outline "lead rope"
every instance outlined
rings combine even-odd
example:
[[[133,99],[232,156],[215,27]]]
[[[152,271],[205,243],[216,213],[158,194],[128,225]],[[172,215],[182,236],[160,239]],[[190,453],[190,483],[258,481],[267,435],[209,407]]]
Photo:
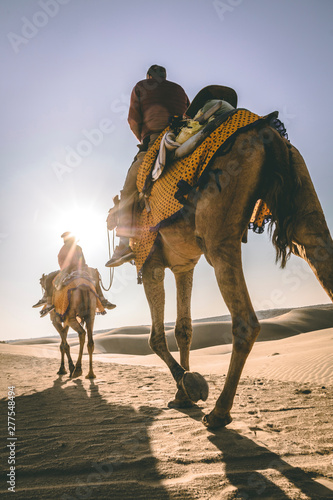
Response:
[[[102,287],[104,291],[109,291],[113,283],[114,275],[114,268],[112,267],[110,267],[110,284],[108,288],[105,288],[102,281],[101,275],[99,273],[100,278],[100,282]],[[111,249],[110,236],[110,232],[107,228],[108,249],[109,257],[109,261],[111,258]],[[112,253],[114,252],[115,246],[115,230],[113,230]]]

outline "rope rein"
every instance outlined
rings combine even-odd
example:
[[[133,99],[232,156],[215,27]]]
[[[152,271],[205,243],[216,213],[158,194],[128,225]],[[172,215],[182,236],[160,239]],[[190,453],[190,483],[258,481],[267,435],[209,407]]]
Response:
[[[100,273],[99,274],[101,286],[102,287],[104,291],[109,291],[113,283],[114,275],[114,268],[109,267],[110,273],[110,283],[108,288],[106,288],[104,287]],[[108,249],[109,257],[109,261],[111,258],[111,247],[110,236],[110,232],[107,228]],[[114,252],[115,246],[115,230],[112,231],[113,235],[112,248],[112,252]]]

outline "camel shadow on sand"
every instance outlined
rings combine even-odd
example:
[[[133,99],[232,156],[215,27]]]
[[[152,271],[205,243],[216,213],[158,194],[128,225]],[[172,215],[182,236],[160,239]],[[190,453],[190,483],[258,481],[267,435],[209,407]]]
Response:
[[[154,422],[162,417],[163,408],[156,408],[153,404],[139,405],[121,404],[122,398],[116,383],[123,376],[118,367],[114,373],[97,383],[80,379],[71,380],[67,376],[50,381],[50,388],[16,397],[16,500],[40,500],[133,499],[139,498],[165,500],[176,498],[193,500],[193,490],[180,482],[174,486],[164,481],[170,477],[167,456],[163,465],[154,455],[150,436]],[[332,491],[315,481],[300,468],[293,467],[267,448],[258,444],[234,430],[226,428],[213,432],[207,431],[207,439],[222,453],[218,459],[223,465],[223,476],[234,488],[232,499],[289,499],[285,491],[275,482],[278,474],[280,484],[291,485],[310,498],[333,498]],[[187,429],[191,428],[191,419],[200,421],[204,412],[198,407],[178,411],[189,417],[184,420]],[[7,471],[8,451],[4,443],[0,451],[1,461]],[[0,402],[0,415],[6,416],[8,401],[3,398]],[[3,417],[1,436],[7,436],[7,422]],[[6,493],[7,484],[1,484],[0,497]],[[122,399],[128,402],[131,394]],[[217,487],[215,498],[219,498],[219,492]],[[168,448],[167,454],[174,453]],[[208,473],[210,467],[206,462]]]
[[[225,472],[230,484],[237,488],[237,493],[233,498],[241,500],[259,499],[264,500],[288,500],[292,498],[267,476],[284,476],[285,484],[290,483],[296,487],[301,493],[312,499],[333,499],[333,491],[315,481],[304,471],[298,467],[294,467],[284,461],[281,457],[264,446],[259,445],[250,439],[229,428],[225,427],[214,431],[208,431],[207,439],[218,449],[222,452],[222,460],[226,467]],[[179,409],[179,411],[198,421],[205,415],[199,407],[187,409]]]
[[[15,500],[55,499],[59,500],[94,499],[128,499],[147,498],[170,499],[169,494],[161,484],[161,476],[156,467],[156,460],[151,452],[148,430],[159,411],[151,408],[142,408],[138,410],[131,406],[106,401],[100,394],[98,385],[93,382],[84,382],[80,379],[72,380],[66,377],[54,380],[53,386],[43,391],[16,397],[16,483]],[[7,415],[7,401],[3,398],[0,402],[0,415]],[[7,450],[2,446],[1,455],[1,462],[7,464]],[[1,484],[0,496],[4,495],[8,485]],[[1,434],[6,436],[6,428]],[[117,393],[113,397],[117,402]],[[184,498],[188,498],[185,492]]]

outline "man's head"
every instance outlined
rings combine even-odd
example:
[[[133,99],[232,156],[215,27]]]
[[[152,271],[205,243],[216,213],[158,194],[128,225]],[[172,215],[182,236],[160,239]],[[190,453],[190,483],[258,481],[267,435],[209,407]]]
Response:
[[[157,65],[152,65],[148,70],[146,75],[147,79],[152,78],[159,80],[163,80],[166,79],[166,70],[164,67]]]
[[[61,239],[62,237],[64,241],[64,243],[74,243],[76,240],[75,236],[70,232],[67,231],[61,235]]]

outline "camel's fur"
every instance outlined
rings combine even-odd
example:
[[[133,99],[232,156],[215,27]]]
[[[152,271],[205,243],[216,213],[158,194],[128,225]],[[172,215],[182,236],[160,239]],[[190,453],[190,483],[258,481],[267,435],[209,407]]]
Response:
[[[95,378],[92,363],[92,357],[94,349],[93,330],[96,308],[96,295],[86,287],[79,287],[71,292],[70,306],[64,322],[61,321],[55,310],[50,311],[51,321],[61,337],[61,343],[60,347],[61,357],[61,364],[58,373],[60,375],[66,374],[64,358],[66,353],[68,361],[71,378],[78,377],[82,374],[82,358],[86,332],[88,336],[88,341],[87,345],[89,357],[89,371],[86,378]],[[69,326],[79,334],[80,348],[76,366],[73,362],[70,353],[70,347],[67,341],[67,337]],[[85,330],[83,327],[85,324]]]
[[[152,317],[150,346],[167,364],[177,384],[176,399],[170,403],[174,406],[189,406],[200,399],[207,398],[208,390],[207,384],[201,375],[189,372],[189,355],[192,333],[190,306],[193,270],[202,253],[213,267],[222,296],[232,316],[233,350],[228,373],[223,390],[212,412],[204,417],[204,424],[211,428],[227,425],[231,420],[230,411],[244,364],[259,333],[260,327],[249,296],[243,274],[241,259],[241,242],[248,225],[255,203],[259,199],[266,201],[272,213],[271,231],[273,244],[283,268],[291,252],[307,261],[331,299],[333,299],[333,243],[318,199],[305,163],[299,152],[268,125],[264,125],[259,129],[253,129],[239,134],[229,152],[215,158],[211,166],[212,171],[218,169],[199,190],[192,194],[190,204],[183,217],[160,230],[157,248],[143,268],[143,282]],[[180,353],[180,365],[170,353],[165,339],[164,322],[164,270],[167,266],[174,272],[177,288],[177,316],[175,334]]]

